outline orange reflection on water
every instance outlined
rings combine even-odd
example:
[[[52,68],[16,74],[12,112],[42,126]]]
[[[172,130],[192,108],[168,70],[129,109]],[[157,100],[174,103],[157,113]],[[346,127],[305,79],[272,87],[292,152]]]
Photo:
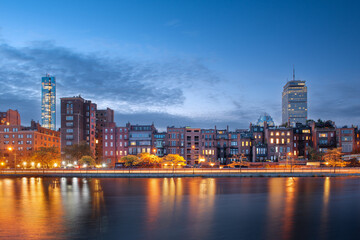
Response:
[[[16,179],[0,179],[1,184],[0,195],[0,228],[3,236],[15,237],[25,239],[47,239],[56,234],[64,232],[63,224],[63,220],[60,216],[63,214],[63,210],[59,201],[61,201],[60,192],[60,188],[53,185],[53,182],[43,182],[43,179],[39,178],[18,178]]]
[[[64,238],[64,236],[68,236],[72,229],[77,227],[73,223],[83,216],[84,209],[91,209],[90,205],[92,202],[92,213],[100,215],[100,212],[103,211],[104,205],[103,195],[101,191],[97,192],[92,196],[87,180],[73,179],[43,178],[25,178],[20,178],[0,179],[0,236],[6,236],[6,239],[53,239]],[[95,190],[98,182],[94,181],[92,186]],[[89,201],[92,197],[93,201]]]
[[[200,178],[189,179],[175,178],[166,178],[160,179],[155,178],[147,180],[147,201],[146,212],[147,210],[146,225],[148,230],[153,230],[159,227],[160,222],[171,223],[174,219],[171,217],[183,214],[192,218],[187,220],[195,224],[201,224],[201,228],[197,229],[203,229],[203,232],[199,231],[199,237],[204,236],[209,233],[206,229],[206,223],[212,221],[216,190],[216,180],[208,178],[204,179]],[[185,214],[186,211],[190,212],[192,214]]]
[[[285,194],[286,192],[284,211],[283,222],[283,239],[292,239],[292,236],[294,224],[295,201],[296,196],[295,196],[297,184],[296,183],[297,179],[295,178],[290,177],[286,179],[286,183]]]

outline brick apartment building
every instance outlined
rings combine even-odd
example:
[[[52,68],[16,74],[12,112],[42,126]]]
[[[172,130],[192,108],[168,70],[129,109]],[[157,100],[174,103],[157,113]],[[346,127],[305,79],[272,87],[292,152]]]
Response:
[[[65,147],[80,143],[85,142],[89,145],[92,155],[95,156],[96,142],[96,115],[97,105],[88,100],[83,99],[81,96],[71,97],[61,98],[61,147],[63,152]]]
[[[60,132],[41,127],[39,123],[32,121],[31,126],[27,127],[19,125],[14,125],[8,124],[4,125],[0,125],[0,150],[3,154],[2,155],[3,159],[0,160],[5,162],[9,167],[15,167],[15,157],[18,164],[24,161],[28,161],[33,152],[41,147],[54,147],[60,149]],[[20,117],[18,121],[20,123]]]
[[[21,125],[21,120],[19,112],[16,110],[9,109],[8,111],[4,112],[0,112],[0,125]]]

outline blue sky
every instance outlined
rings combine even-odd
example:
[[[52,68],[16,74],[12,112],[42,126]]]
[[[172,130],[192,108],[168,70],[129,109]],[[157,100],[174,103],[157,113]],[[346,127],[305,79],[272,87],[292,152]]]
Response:
[[[136,123],[154,123],[161,128],[171,125],[190,125],[196,127],[219,127],[244,128],[256,120],[261,113],[268,112],[278,124],[281,120],[281,90],[287,79],[292,79],[292,66],[295,65],[297,78],[307,81],[309,92],[309,118],[334,119],[338,125],[351,124],[358,125],[360,120],[360,46],[360,23],[359,4],[354,1],[110,1],[13,1],[1,0],[0,8],[0,111],[11,108],[21,111],[23,123],[28,123],[31,119],[40,120],[40,78],[47,72],[56,76],[58,84],[57,97],[80,95],[96,102],[99,108],[111,107],[116,111],[116,120],[120,126],[129,121]]]

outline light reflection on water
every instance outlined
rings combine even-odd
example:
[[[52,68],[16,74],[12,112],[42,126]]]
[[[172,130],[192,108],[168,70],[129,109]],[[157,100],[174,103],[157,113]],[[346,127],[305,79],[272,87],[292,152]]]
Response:
[[[0,239],[171,239],[326,239],[356,239],[359,232],[357,227],[360,222],[360,178],[206,178],[161,178],[139,179],[31,178],[0,178]]]

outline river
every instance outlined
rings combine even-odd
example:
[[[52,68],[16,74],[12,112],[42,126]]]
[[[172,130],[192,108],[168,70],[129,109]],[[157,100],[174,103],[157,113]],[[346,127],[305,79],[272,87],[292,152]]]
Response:
[[[218,178],[90,178],[43,178],[26,177],[22,178],[0,178],[0,239],[166,239],[172,240],[227,239],[359,239],[360,227],[360,178],[353,177],[341,178]]]

